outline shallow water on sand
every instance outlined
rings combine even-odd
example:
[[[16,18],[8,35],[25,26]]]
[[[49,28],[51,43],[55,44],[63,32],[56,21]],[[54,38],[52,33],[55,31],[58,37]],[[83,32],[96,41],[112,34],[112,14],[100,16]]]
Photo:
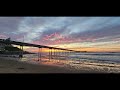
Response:
[[[93,69],[95,71],[99,71],[111,73],[119,73],[120,71],[120,66],[119,59],[120,61],[120,56],[118,55],[119,53],[113,55],[112,58],[110,58],[112,54],[106,53],[102,55],[101,53],[84,53],[86,54],[81,53],[83,54],[70,55],[66,57],[62,56],[60,57],[56,56],[58,57],[54,57],[51,59],[49,59],[47,55],[42,55],[42,57],[40,61],[40,57],[38,61],[38,56],[37,54],[33,54],[25,55],[24,56],[21,60],[21,61],[35,64],[51,65],[54,66],[63,67],[76,70],[84,69],[88,70],[88,73],[90,69]]]

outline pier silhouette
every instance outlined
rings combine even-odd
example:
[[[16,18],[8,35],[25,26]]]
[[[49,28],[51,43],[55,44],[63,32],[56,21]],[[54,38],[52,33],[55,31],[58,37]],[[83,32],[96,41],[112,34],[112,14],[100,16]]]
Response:
[[[41,54],[42,48],[45,48],[49,49],[49,59],[53,59],[51,58],[56,57],[62,55],[66,56],[73,53],[78,53],[81,51],[77,51],[63,48],[50,47],[50,46],[41,45],[28,43],[16,41],[13,41],[9,39],[5,40],[7,39],[0,39],[0,43],[4,43],[6,45],[10,45],[11,44],[15,45],[19,45],[21,50],[20,53],[19,57],[23,57],[23,50],[24,52],[23,47],[26,46],[33,47],[37,47],[38,49],[38,60],[41,60]]]

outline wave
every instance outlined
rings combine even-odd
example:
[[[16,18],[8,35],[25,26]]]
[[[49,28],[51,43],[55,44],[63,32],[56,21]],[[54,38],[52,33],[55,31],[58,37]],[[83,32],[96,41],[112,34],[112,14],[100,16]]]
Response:
[[[120,53],[114,53],[116,54],[110,53],[112,54],[106,53],[101,53],[103,54],[99,53],[93,53],[87,54],[89,53],[85,54],[82,53],[82,54],[71,55],[70,57],[74,59],[81,60],[87,59],[88,60],[102,61],[107,62],[105,61],[111,62],[115,62],[120,63]]]
[[[109,55],[120,56],[120,53],[78,53],[75,55]]]

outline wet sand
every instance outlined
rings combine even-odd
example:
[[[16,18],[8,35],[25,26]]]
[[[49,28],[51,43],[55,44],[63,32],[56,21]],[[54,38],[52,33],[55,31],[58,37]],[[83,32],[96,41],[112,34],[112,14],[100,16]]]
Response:
[[[28,63],[26,62],[22,62],[18,60],[20,59],[16,58],[2,57],[0,57],[0,73],[107,73],[107,71],[105,70],[99,70],[96,68],[91,66],[91,67],[86,66],[83,64],[79,65],[82,67],[78,69],[75,69],[67,67],[60,67],[54,66],[44,65],[40,64],[40,65]]]
[[[66,73],[65,72],[70,70],[66,70],[62,68],[52,66],[42,65],[37,65],[24,62],[18,61],[20,59],[13,58],[9,58],[9,59],[5,57],[6,58],[1,58],[0,56],[0,73],[60,73],[58,72],[62,73]]]

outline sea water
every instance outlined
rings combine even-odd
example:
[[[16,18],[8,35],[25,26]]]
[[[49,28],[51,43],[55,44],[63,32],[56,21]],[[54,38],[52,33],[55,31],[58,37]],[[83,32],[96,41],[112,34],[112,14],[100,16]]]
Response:
[[[69,57],[80,60],[91,60],[105,62],[110,63],[108,62],[120,63],[120,53],[76,53],[78,54],[74,54]]]

